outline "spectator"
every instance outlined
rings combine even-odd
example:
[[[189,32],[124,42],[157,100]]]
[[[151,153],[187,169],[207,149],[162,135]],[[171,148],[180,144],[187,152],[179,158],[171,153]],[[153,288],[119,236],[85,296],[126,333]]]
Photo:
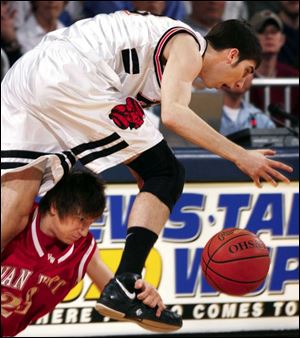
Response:
[[[166,5],[167,1],[132,1],[133,9],[139,11],[146,11],[152,13],[150,14],[159,15],[163,15],[166,9]]]
[[[256,14],[250,21],[257,33],[260,43],[262,47],[263,55],[262,61],[259,67],[255,72],[255,76],[260,78],[293,77],[298,77],[299,74],[297,70],[288,65],[279,63],[278,60],[278,54],[285,41],[285,37],[283,33],[283,24],[279,17],[271,11],[266,10]],[[281,107],[284,110],[285,95],[283,86],[278,86],[270,88],[270,102]],[[251,101],[258,107],[263,110],[264,108],[264,91],[263,87],[251,87]],[[291,91],[291,113],[298,117],[299,105],[298,101],[299,91],[298,87],[293,87]],[[279,122],[282,124],[283,120],[278,117]]]
[[[64,11],[63,10],[59,18],[59,20],[66,26],[67,26],[76,21],[80,19],[84,18],[82,11],[82,1],[64,1],[67,5]],[[18,29],[23,25],[24,25],[27,20],[32,13],[32,6],[31,1],[10,1],[10,6],[16,10],[16,15],[14,21],[16,29]]]
[[[15,26],[14,21],[16,14],[16,10],[11,7],[9,1],[1,1],[1,47],[5,53],[8,59],[10,67],[22,54],[21,51],[21,47],[18,41]],[[1,59],[2,61],[2,56]]]
[[[186,8],[183,1],[108,1],[110,2],[102,1],[84,1],[84,10],[87,17],[92,17],[103,12],[108,14],[120,10],[124,10],[126,9],[131,11],[135,9],[140,10],[145,10],[155,14],[157,14],[153,11],[155,7],[163,5],[158,3],[165,3],[164,9],[161,15],[167,16],[179,20],[183,20],[186,14]],[[143,8],[149,8],[147,9],[141,9]]]
[[[63,28],[64,26],[58,19],[62,12],[65,6],[66,1],[32,1],[32,13],[24,24],[18,29],[17,34],[18,40],[21,45],[21,49],[23,54],[28,51],[35,47],[42,39],[46,33],[53,31],[60,28]]]
[[[249,17],[248,12],[248,8],[245,1],[226,1],[225,6],[225,8],[223,16],[223,20],[236,19],[243,20],[241,19],[247,20]]]
[[[250,128],[275,128],[275,124],[273,122],[269,117],[256,107],[250,103],[247,103],[244,99],[244,94],[250,89],[253,77],[253,75],[249,74],[242,88],[223,88],[224,96],[224,102],[222,114],[220,132],[225,136],[244,129]]]
[[[9,6],[15,11],[14,21],[14,25],[17,30],[26,22],[28,18],[31,14],[32,13],[31,9],[31,5],[30,1],[6,1],[9,2]]]
[[[185,23],[191,26],[194,30],[198,31],[201,35],[205,36],[211,28],[221,21],[224,13],[226,1],[191,1],[192,9],[190,16],[185,19]]]
[[[166,1],[166,7],[164,13],[163,11],[163,15],[178,20],[183,20],[186,16],[186,7],[184,4],[185,1]]]
[[[60,21],[62,21],[65,26],[69,25],[69,23],[63,20],[63,17],[67,14],[69,15],[71,23],[73,23],[77,21],[85,18],[84,9],[83,11],[84,1],[68,1],[67,5],[66,5],[65,9],[60,17]]]
[[[286,37],[285,43],[282,48],[279,54],[279,61],[283,63],[287,64],[299,69],[299,1],[281,1],[281,9],[279,13],[279,17],[280,17],[283,23],[283,32]]]
[[[249,19],[250,18],[256,14],[258,12],[265,10],[269,10],[275,13],[278,13],[280,9],[280,1],[245,1],[246,4],[248,8]]]
[[[129,1],[84,1],[83,4],[83,9],[86,17],[92,17],[98,14],[104,14],[102,13],[108,14],[112,13],[116,11],[127,9],[132,9],[131,2]]]

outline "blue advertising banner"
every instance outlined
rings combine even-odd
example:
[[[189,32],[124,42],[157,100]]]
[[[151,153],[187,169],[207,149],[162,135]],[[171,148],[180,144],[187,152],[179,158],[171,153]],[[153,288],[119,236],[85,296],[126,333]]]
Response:
[[[265,330],[290,330],[299,328],[298,316],[299,312],[299,194],[298,181],[288,185],[282,184],[275,188],[266,184],[262,189],[258,189],[251,183],[187,183],[184,192],[174,209],[154,248],[147,259],[143,275],[146,280],[158,289],[166,305],[183,316],[184,324],[180,332],[184,333]],[[253,292],[241,297],[226,295],[215,290],[206,282],[200,267],[201,255],[205,245],[213,235],[222,230],[233,227],[248,230],[258,235],[270,250],[271,265],[266,280]],[[47,329],[47,336],[60,336],[62,331],[66,335],[105,336],[121,334],[132,335],[150,333],[132,323],[116,322],[101,316],[94,310],[94,305],[100,293],[87,276],[68,295],[62,303],[51,313],[40,319],[19,335],[23,337],[42,336]],[[128,216],[137,193],[136,184],[110,184],[107,188],[107,208],[103,216],[92,226],[91,230],[98,245],[99,255],[114,272],[120,260],[125,240]]]

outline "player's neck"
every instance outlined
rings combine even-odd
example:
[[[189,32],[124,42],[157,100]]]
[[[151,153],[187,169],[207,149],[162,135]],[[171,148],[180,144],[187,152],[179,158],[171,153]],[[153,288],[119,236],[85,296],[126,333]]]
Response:
[[[53,218],[49,213],[45,213],[47,214],[42,215],[40,221],[40,230],[45,234],[50,237],[55,237],[52,230],[53,222]]]
[[[207,48],[203,58],[203,63],[202,70],[204,70],[208,71],[213,68],[214,68],[216,64],[217,64],[227,56],[228,50],[217,51],[211,46],[209,42],[208,43]]]

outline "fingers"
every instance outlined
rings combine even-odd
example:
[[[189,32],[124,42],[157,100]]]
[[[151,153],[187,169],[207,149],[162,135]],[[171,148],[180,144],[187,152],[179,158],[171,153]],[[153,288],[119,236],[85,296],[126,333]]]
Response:
[[[158,309],[157,307],[156,316],[159,317],[160,317],[163,310],[166,308],[161,299],[157,305]]]
[[[284,175],[277,170],[276,171],[277,167],[279,169],[284,170],[291,173],[293,170],[293,168],[283,163],[277,161],[271,160],[268,161],[269,165],[266,169],[266,172],[278,181],[281,181],[285,183],[290,183],[290,180]],[[276,169],[274,169],[275,167]]]
[[[157,290],[153,287],[148,284],[144,281],[140,279],[135,283],[135,288],[138,289],[142,289],[143,291],[138,294],[137,297],[139,300],[143,301],[144,304],[149,306],[149,307],[153,308],[157,307],[156,314],[157,317],[161,317],[160,316],[162,312],[165,308],[165,306]]]
[[[145,288],[145,284],[143,280],[142,279],[138,279],[135,283],[135,289],[140,289],[144,290]]]
[[[251,177],[254,182],[256,186],[256,187],[261,188],[262,188],[262,185],[260,181],[260,176],[255,176]]]
[[[281,181],[285,183],[290,183],[290,180],[285,176],[278,171],[272,168],[268,168],[267,170],[269,175],[270,174],[272,177],[276,178],[277,181]]]
[[[269,175],[270,174],[265,173],[263,175],[262,173],[262,178],[267,182],[268,182],[275,187],[279,184]]]
[[[290,172],[293,172],[293,168],[281,162],[273,160],[269,160],[269,164],[272,168],[273,167],[292,173]]]
[[[271,149],[260,149],[257,151],[266,156],[272,156],[276,154],[276,151]]]
[[[262,186],[261,181],[260,183],[260,178],[265,179],[263,180],[269,183],[273,186],[276,187],[278,186],[278,182],[280,181],[288,184],[290,181],[287,177],[278,171],[269,166],[267,167],[266,167],[264,171],[262,171],[259,175],[252,177],[253,180],[258,188],[261,188]]]

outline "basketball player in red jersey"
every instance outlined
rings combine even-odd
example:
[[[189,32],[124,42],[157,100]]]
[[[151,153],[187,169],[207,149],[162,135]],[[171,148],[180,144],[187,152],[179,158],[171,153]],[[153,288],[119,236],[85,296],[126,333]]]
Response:
[[[32,211],[28,225],[25,230],[12,240],[2,253],[1,270],[1,336],[13,336],[23,330],[32,322],[54,309],[57,304],[62,301],[68,293],[84,276],[87,272],[100,291],[113,278],[113,274],[100,259],[93,236],[89,231],[90,225],[101,216],[105,207],[104,187],[101,180],[88,173],[73,173],[66,176],[51,190],[43,197],[39,205],[35,205]],[[157,321],[160,316],[160,325],[166,316],[169,321],[164,330],[169,331],[180,327],[180,318],[170,311],[166,310],[157,291],[135,275],[135,287],[141,289],[136,302],[139,306],[132,309],[132,314],[139,308],[146,314],[149,320],[148,324],[140,322],[141,326],[152,329],[151,320]],[[132,315],[128,314],[126,319],[134,321],[139,321]],[[174,319],[176,326],[172,327],[170,317]]]
[[[57,183],[77,160],[97,174],[120,163],[125,163],[135,175],[140,183],[140,192],[134,202],[128,221],[128,233],[122,258],[116,274],[124,282],[111,281],[103,291],[96,310],[112,317],[116,314],[123,315],[127,310],[119,304],[129,304],[130,298],[120,298],[117,294],[124,287],[130,291],[134,278],[121,278],[125,273],[140,274],[149,253],[155,243],[183,189],[185,178],[183,166],[177,159],[143,108],[161,102],[161,118],[164,125],[188,141],[195,144],[232,162],[261,188],[261,179],[275,186],[279,180],[288,184],[289,180],[280,170],[291,172],[292,168],[268,157],[276,153],[271,149],[247,150],[235,144],[214,130],[189,108],[193,81],[199,77],[207,88],[241,88],[249,74],[260,65],[261,49],[255,33],[245,22],[230,20],[219,23],[204,37],[182,22],[163,17],[125,11],[120,11],[108,15],[100,14],[93,18],[79,21],[67,28],[49,33],[38,46],[21,57],[6,74],[1,84],[1,123],[2,127],[1,148],[1,192],[4,197],[1,201],[2,222],[1,231],[1,248],[26,226],[28,216],[34,197]],[[116,297],[111,298],[112,291]]]

